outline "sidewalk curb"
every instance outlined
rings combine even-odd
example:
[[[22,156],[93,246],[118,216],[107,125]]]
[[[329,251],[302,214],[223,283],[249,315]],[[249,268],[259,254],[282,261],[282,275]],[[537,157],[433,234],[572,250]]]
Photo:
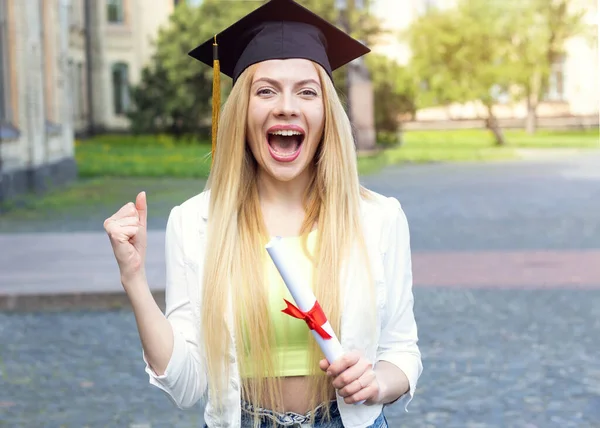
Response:
[[[94,292],[90,293],[39,294],[20,295],[10,294],[0,295],[0,312],[10,313],[48,311],[110,310],[131,309],[129,300],[125,292]],[[165,294],[164,290],[153,290],[152,295],[159,306],[164,313]]]

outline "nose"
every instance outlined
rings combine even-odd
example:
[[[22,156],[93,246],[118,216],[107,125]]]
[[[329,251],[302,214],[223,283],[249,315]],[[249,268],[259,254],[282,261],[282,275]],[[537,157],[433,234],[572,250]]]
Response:
[[[276,106],[274,110],[274,114],[278,117],[294,117],[299,115],[298,101],[295,96],[287,91],[282,92],[278,99]]]

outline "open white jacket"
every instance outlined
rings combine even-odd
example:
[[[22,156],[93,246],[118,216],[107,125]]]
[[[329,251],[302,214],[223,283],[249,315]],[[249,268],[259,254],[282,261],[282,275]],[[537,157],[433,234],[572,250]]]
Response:
[[[417,343],[417,328],[413,313],[412,275],[409,230],[406,217],[398,200],[373,193],[373,199],[361,202],[361,211],[368,251],[372,260],[372,273],[375,279],[378,313],[374,319],[376,335],[368,329],[369,309],[360,293],[366,293],[359,262],[355,253],[346,263],[342,274],[343,300],[340,340],[345,350],[359,350],[374,363],[383,360],[393,363],[405,373],[410,383],[410,391],[395,404],[406,407],[413,397],[422,369],[421,355]],[[166,229],[166,309],[165,314],[172,326],[174,335],[174,349],[165,373],[159,376],[146,364],[149,382],[164,391],[180,409],[190,408],[201,399],[206,404],[204,418],[209,427],[241,427],[240,382],[233,333],[230,333],[231,346],[229,387],[224,411],[218,413],[207,392],[207,378],[204,349],[199,336],[202,305],[201,298],[203,264],[206,251],[206,231],[209,201],[209,192],[204,192],[171,209]],[[338,394],[337,400],[344,426],[351,428],[369,427],[382,411],[382,405],[347,405]],[[233,321],[231,313],[227,315],[231,326]]]

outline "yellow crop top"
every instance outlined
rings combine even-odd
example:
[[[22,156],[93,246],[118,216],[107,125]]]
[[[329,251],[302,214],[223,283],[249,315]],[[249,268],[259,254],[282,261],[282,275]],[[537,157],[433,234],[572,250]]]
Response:
[[[265,276],[268,281],[269,310],[275,333],[275,346],[273,350],[277,375],[281,377],[290,376],[304,376],[309,374],[309,358],[308,353],[309,341],[314,339],[305,321],[293,317],[282,312],[286,306],[284,299],[295,303],[272,260],[266,256]],[[297,272],[303,276],[301,280],[312,285],[313,266],[311,261],[306,256],[303,250],[300,237],[286,237],[284,239],[290,254],[294,258],[294,262],[298,267]],[[308,251],[313,255],[316,236],[316,231],[312,231],[308,236],[307,245]],[[252,376],[251,368],[240,364],[240,373],[243,378]]]

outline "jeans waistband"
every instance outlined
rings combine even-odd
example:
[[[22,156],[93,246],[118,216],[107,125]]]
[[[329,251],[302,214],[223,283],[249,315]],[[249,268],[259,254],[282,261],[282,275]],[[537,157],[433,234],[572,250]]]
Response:
[[[242,411],[242,422],[247,421],[252,423],[254,414],[259,414],[261,423],[274,421],[280,425],[285,426],[296,426],[299,424],[306,424],[310,423],[312,414],[317,425],[320,421],[325,422],[326,406],[329,406],[331,420],[327,422],[327,427],[337,419],[341,422],[339,410],[337,406],[337,402],[333,400],[328,403],[324,403],[315,408],[315,409],[304,414],[300,414],[293,412],[280,413],[275,411],[255,406],[243,399],[241,403]]]

